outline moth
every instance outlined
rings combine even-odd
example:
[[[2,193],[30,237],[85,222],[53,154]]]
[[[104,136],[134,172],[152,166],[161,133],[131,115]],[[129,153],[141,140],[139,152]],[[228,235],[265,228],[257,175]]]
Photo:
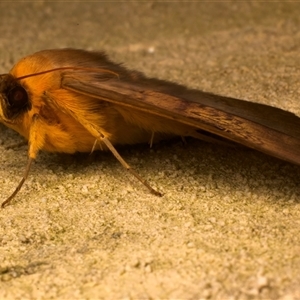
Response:
[[[116,150],[115,146],[124,144],[149,143],[174,135],[183,137],[189,136],[206,140],[214,140],[218,137],[249,147],[295,164],[300,165],[300,118],[289,112],[270,106],[217,95],[187,88],[174,83],[146,77],[140,72],[129,70],[122,66],[111,61],[104,53],[73,49],[58,49],[41,51],[20,60],[8,74],[0,75],[0,121],[8,127],[16,131],[28,141],[28,162],[22,179],[14,192],[2,203],[2,207],[8,205],[21,188],[28,175],[32,161],[35,160],[39,151],[60,152],[64,153],[89,152],[96,150],[110,150],[123,166],[141,181],[154,195],[160,195],[126,163]]]

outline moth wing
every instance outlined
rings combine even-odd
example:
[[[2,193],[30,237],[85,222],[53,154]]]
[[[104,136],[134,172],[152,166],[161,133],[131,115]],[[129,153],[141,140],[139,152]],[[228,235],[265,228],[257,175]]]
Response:
[[[107,80],[99,80],[97,74],[64,73],[62,77],[62,88],[115,104],[115,105],[128,108],[137,113],[159,116],[165,119],[188,125],[198,130],[205,131],[290,162],[300,165],[300,118],[289,112],[270,106],[232,98],[224,97],[194,90],[189,90],[179,85],[159,80],[142,77],[137,80],[118,78],[111,78]]]

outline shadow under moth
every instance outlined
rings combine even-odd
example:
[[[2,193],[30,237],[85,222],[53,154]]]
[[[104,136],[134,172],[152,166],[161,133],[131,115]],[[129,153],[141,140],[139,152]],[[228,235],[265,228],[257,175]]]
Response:
[[[23,178],[13,193],[2,203],[2,207],[8,205],[19,190],[28,176],[30,166],[40,150],[65,153],[90,152],[97,150],[110,150],[117,159],[155,195],[160,195],[124,161],[115,148],[116,145],[152,142],[174,135],[185,137],[189,136],[209,141],[219,137],[249,147],[295,164],[300,165],[300,118],[289,112],[270,106],[189,89],[171,82],[145,77],[142,73],[130,70],[109,60],[104,53],[72,49],[41,51],[20,60],[8,74],[0,75],[0,122],[16,131],[28,140],[28,161]]]

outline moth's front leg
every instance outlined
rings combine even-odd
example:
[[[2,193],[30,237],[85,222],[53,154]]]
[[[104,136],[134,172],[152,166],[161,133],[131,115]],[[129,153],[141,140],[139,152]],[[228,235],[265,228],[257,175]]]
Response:
[[[45,133],[43,128],[42,119],[39,114],[37,114],[37,113],[33,115],[29,135],[29,145],[28,154],[29,158],[35,159],[38,153],[43,147],[45,143]]]
[[[17,194],[26,180],[28,176],[30,169],[32,163],[34,159],[36,159],[39,150],[43,148],[45,141],[45,133],[43,129],[41,117],[37,113],[32,116],[32,120],[29,133],[29,143],[28,156],[28,160],[23,177],[19,183],[17,187],[13,193],[2,203],[1,207],[3,208],[8,205],[9,205],[11,201]]]

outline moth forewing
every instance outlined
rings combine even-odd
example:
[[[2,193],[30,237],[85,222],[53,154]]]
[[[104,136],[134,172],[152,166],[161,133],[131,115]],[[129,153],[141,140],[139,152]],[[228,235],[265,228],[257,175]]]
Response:
[[[194,91],[190,94],[186,91],[187,97],[181,96],[174,96],[173,93],[167,94],[157,90],[155,86],[149,88],[149,83],[147,85],[118,80],[113,79],[105,82],[92,81],[84,82],[80,80],[66,76],[62,81],[62,86],[68,89],[106,101],[113,103],[118,106],[130,108],[132,114],[140,114],[146,113],[152,116],[156,116],[167,120],[171,120],[177,124],[174,128],[174,132],[179,124],[185,124],[197,129],[203,130],[287,161],[300,165],[300,119],[293,114],[273,107],[251,102],[200,92]],[[151,124],[148,123],[149,118],[145,120],[145,126],[151,129]],[[161,128],[156,128],[157,131],[164,130],[164,123]],[[153,129],[160,123],[153,122]],[[167,87],[170,88],[170,83],[166,83]],[[164,82],[162,81],[160,85],[160,90]],[[174,91],[177,87],[174,83]],[[195,97],[191,100],[191,94]],[[142,127],[143,124],[136,124]],[[232,103],[237,105],[232,107]],[[208,105],[207,99],[210,100]],[[267,116],[270,116],[268,121]]]

